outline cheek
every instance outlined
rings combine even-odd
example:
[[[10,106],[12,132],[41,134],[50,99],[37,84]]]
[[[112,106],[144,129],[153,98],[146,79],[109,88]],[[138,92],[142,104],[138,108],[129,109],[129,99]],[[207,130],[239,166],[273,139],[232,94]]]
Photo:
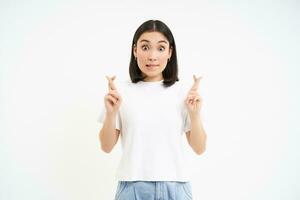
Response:
[[[167,56],[165,57],[160,58],[160,63],[162,63],[166,64],[168,60],[168,57]]]
[[[165,53],[161,56],[162,60],[167,61],[167,60],[169,56],[167,53]]]
[[[147,60],[147,55],[143,53],[138,53],[137,56],[141,63],[142,62],[143,62]]]

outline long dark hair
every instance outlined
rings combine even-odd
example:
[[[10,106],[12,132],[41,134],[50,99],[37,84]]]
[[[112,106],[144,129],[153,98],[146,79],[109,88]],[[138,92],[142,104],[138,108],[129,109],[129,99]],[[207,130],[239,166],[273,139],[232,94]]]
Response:
[[[144,80],[145,77],[142,76],[142,73],[138,66],[137,62],[135,59],[133,51],[134,51],[134,45],[136,45],[138,40],[143,33],[146,32],[159,32],[165,36],[168,40],[170,45],[170,48],[172,48],[172,54],[170,58],[170,60],[162,73],[164,79],[163,83],[165,87],[168,87],[172,85],[177,81],[179,81],[178,74],[178,69],[175,40],[171,31],[166,24],[159,20],[148,20],[140,25],[136,31],[133,38],[131,49],[131,57],[129,67],[129,72],[131,80],[134,84],[142,80]]]

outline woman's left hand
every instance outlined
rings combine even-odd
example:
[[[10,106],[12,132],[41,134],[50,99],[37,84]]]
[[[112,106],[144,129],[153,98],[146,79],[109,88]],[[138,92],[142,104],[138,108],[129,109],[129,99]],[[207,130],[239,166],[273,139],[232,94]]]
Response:
[[[199,85],[200,81],[201,78],[202,80],[202,77],[196,78],[195,74],[194,76],[193,74],[194,82],[194,83],[192,87],[189,91],[185,100],[185,103],[190,116],[196,116],[200,114],[200,112],[202,104],[202,100],[198,92]]]

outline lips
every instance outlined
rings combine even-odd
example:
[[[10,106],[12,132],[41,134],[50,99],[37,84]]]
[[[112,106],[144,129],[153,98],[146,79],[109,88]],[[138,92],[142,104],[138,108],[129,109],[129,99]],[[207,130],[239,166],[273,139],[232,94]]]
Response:
[[[145,65],[148,67],[158,67],[160,65],[148,64],[150,65]]]

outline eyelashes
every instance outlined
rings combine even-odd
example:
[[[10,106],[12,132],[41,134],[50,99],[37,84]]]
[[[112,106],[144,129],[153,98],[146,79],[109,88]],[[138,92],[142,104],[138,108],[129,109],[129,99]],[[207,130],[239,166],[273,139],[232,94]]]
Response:
[[[143,51],[145,51],[149,50],[149,46],[145,45],[144,45],[141,47]],[[160,48],[159,46],[159,51],[164,51],[165,49],[164,45],[163,47],[162,45]]]
[[[143,51],[147,50],[149,48],[145,45],[143,45],[142,48]]]

